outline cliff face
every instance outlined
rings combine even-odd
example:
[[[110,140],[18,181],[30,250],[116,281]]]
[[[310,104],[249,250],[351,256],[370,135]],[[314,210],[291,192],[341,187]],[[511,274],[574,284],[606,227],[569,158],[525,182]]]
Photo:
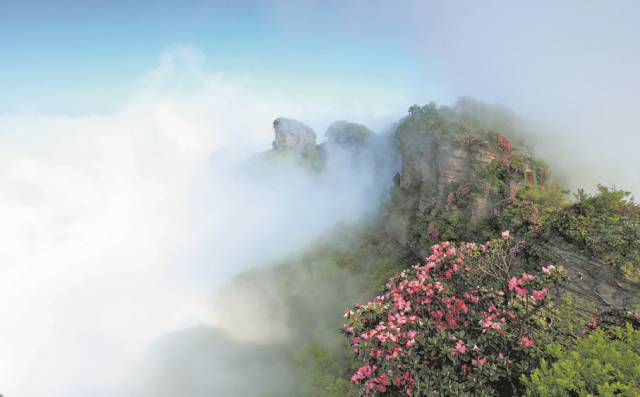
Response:
[[[517,190],[523,188],[535,189],[544,188],[544,178],[535,176],[536,182],[525,176],[531,172],[532,160],[528,154],[513,148],[508,138],[498,133],[479,129],[472,130],[458,124],[440,120],[436,115],[417,111],[400,123],[396,135],[401,161],[401,169],[396,178],[392,196],[393,205],[385,223],[386,231],[401,244],[410,246],[419,251],[430,243],[443,238],[448,239],[471,236],[476,228],[488,220],[500,205]]]
[[[566,269],[569,280],[562,285],[563,290],[583,299],[591,302],[600,307],[617,308],[636,308],[636,314],[640,315],[638,307],[640,303],[640,284],[628,281],[619,270],[612,266],[588,257],[578,252],[571,246],[558,241],[552,241],[544,245],[556,263],[562,264]]]
[[[403,225],[410,226],[411,222],[428,221],[434,210],[440,206],[451,206],[456,204],[451,202],[469,195],[471,187],[476,182],[476,178],[491,162],[496,160],[497,155],[488,144],[477,142],[466,144],[457,143],[442,138],[437,130],[423,130],[419,139],[401,143],[403,149],[401,155],[402,163],[396,186],[397,201],[403,210],[393,214]],[[468,206],[470,221],[478,224],[489,215],[492,205],[488,190],[469,198]],[[400,234],[398,238],[405,243],[409,236]],[[404,139],[402,135],[398,135],[400,140]]]

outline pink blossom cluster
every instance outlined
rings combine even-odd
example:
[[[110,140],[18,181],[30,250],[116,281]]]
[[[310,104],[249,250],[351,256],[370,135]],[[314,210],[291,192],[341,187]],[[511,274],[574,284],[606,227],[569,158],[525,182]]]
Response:
[[[526,274],[510,277],[507,285],[490,287],[476,284],[481,272],[472,264],[471,257],[493,249],[495,244],[510,244],[510,234],[505,232],[500,240],[483,244],[467,243],[457,246],[445,241],[431,247],[432,252],[425,263],[406,270],[389,279],[385,286],[385,291],[371,302],[347,311],[348,324],[343,327],[354,353],[364,363],[350,379],[361,386],[363,394],[368,395],[394,390],[412,397],[418,374],[432,367],[450,366],[467,379],[480,375],[480,367],[509,372],[505,369],[515,361],[513,355],[533,346],[534,342],[521,327],[524,313],[523,302],[529,300],[542,305],[547,295],[547,288],[534,289],[540,282],[535,275]],[[444,341],[446,350],[425,345],[430,338]],[[431,357],[418,359],[417,352],[429,347]],[[492,350],[497,340],[501,341],[503,350]],[[444,340],[437,335],[450,335]]]
[[[510,291],[515,291],[516,295],[521,297],[525,297],[529,295],[529,290],[526,286],[527,283],[536,279],[534,275],[524,274],[519,278],[513,277],[509,280],[508,287]],[[545,287],[539,290],[533,290],[531,293],[531,297],[534,302],[542,302],[546,297],[549,289]]]

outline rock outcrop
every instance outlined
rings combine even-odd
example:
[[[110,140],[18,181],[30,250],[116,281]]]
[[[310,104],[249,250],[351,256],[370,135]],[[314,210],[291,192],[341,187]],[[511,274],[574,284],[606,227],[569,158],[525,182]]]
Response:
[[[548,242],[545,247],[555,262],[565,267],[569,279],[561,286],[562,290],[569,292],[580,298],[593,303],[599,307],[622,309],[640,306],[640,285],[627,280],[622,272],[614,267],[583,255],[576,252],[572,246],[559,242]]]
[[[326,134],[327,141],[329,145],[352,146],[363,146],[371,139],[373,132],[367,127],[363,125],[345,121],[336,121],[328,127]]]
[[[544,189],[549,173],[544,165],[537,166],[535,161],[524,149],[516,148],[506,136],[468,121],[454,109],[439,109],[428,105],[424,107],[413,107],[407,117],[399,123],[396,133],[396,141],[401,161],[400,172],[396,175],[390,208],[386,216],[385,229],[389,235],[401,244],[411,247],[417,255],[422,255],[431,244],[442,239],[457,239],[476,240],[482,235],[481,228],[488,222],[494,222],[495,214],[514,197],[515,192],[524,190],[537,191]]]
[[[432,128],[428,124],[400,126],[397,136],[401,159],[401,170],[397,175],[394,190],[394,206],[397,210],[391,212],[387,224],[390,231],[403,244],[410,243],[416,233],[415,226],[423,224],[427,225],[437,211],[449,211],[456,209],[462,211],[471,225],[479,224],[490,216],[493,208],[504,192],[486,180],[487,168],[503,155],[490,141],[491,137],[482,138],[469,136],[458,139],[445,135],[439,128]],[[516,189],[524,180],[513,178],[510,188]]]
[[[275,134],[275,139],[273,143],[273,148],[276,150],[287,150],[294,149],[302,152],[316,149],[316,135],[310,127],[299,121],[293,119],[283,118],[277,118],[273,123]]]

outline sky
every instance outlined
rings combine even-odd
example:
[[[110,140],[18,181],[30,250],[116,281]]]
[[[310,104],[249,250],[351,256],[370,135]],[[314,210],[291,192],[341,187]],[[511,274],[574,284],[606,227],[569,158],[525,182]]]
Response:
[[[364,95],[400,95],[409,92],[419,72],[414,54],[403,42],[402,35],[376,32],[372,25],[359,32],[350,29],[350,22],[336,18],[331,13],[338,3],[325,7],[319,4],[293,9],[286,3],[189,1],[181,2],[120,2],[89,1],[33,2],[7,2],[0,17],[0,46],[6,54],[0,66],[0,109],[33,110],[66,113],[113,111],[130,95],[140,76],[153,67],[161,53],[182,46],[194,46],[204,53],[209,69],[238,76],[250,77],[267,88],[284,90],[293,95],[306,96],[326,96],[357,89]]]
[[[337,222],[354,220],[376,205],[369,192],[379,183],[369,170],[335,170],[316,180],[287,168],[267,177],[262,185],[236,168],[250,155],[269,149],[273,138],[272,121],[281,115],[302,120],[314,128],[320,140],[331,121],[348,119],[381,131],[404,115],[411,104],[450,103],[465,94],[514,109],[535,127],[531,145],[573,189],[602,183],[640,192],[640,130],[636,115],[640,104],[640,24],[640,2],[626,0],[611,2],[583,0],[523,2],[501,1],[204,1],[0,1],[0,242],[0,393],[5,395],[70,397],[124,395],[114,389],[127,366],[137,361],[154,339],[173,331],[211,322],[209,300],[212,290],[240,271],[278,258],[312,241]]]

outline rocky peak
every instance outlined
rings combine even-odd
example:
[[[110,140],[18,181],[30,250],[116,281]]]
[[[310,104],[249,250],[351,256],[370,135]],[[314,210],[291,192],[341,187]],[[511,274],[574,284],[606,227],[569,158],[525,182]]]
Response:
[[[364,125],[345,121],[336,121],[328,127],[326,134],[327,141],[330,145],[353,146],[363,146],[370,140],[373,133],[369,128]]]
[[[273,143],[273,148],[276,150],[282,150],[295,149],[301,151],[307,151],[316,147],[316,135],[310,127],[299,121],[292,119],[280,117],[273,121],[273,125],[275,133],[275,139]]]

